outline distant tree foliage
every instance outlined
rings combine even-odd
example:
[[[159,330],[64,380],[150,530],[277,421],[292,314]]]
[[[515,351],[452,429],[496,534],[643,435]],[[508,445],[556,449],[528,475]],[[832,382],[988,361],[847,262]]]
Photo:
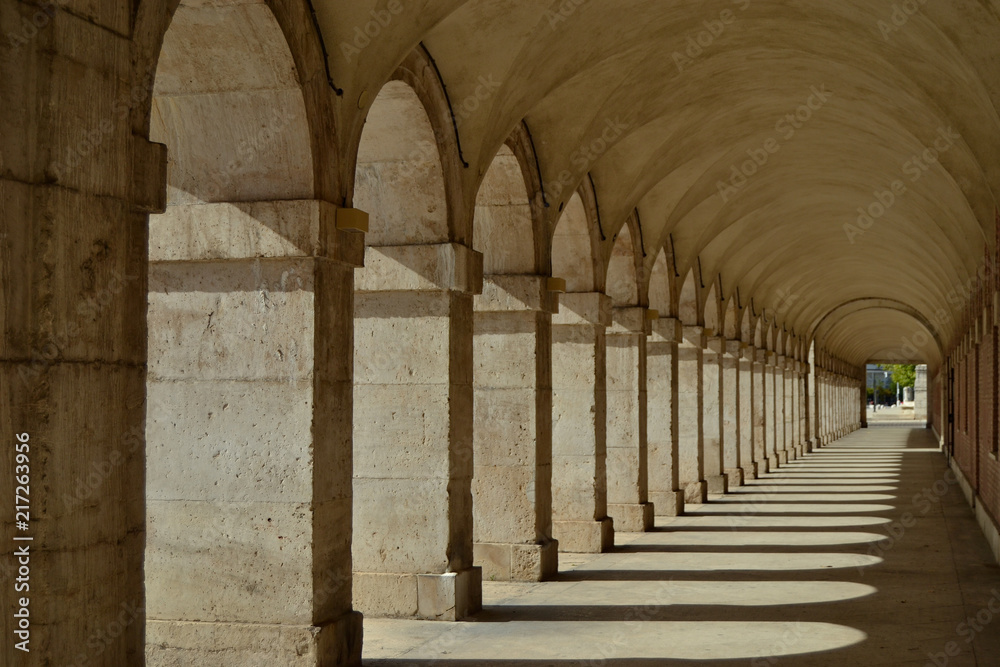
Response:
[[[879,368],[890,373],[891,383],[898,383],[900,387],[914,387],[916,378],[916,365],[894,364],[882,364]]]

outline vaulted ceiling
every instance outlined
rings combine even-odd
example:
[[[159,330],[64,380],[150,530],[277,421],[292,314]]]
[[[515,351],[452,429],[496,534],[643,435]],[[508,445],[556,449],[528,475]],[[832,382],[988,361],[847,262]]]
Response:
[[[937,365],[941,351],[957,334],[965,292],[994,246],[996,194],[1000,176],[1000,1],[784,0],[558,0],[344,1],[315,3],[334,81],[344,90],[345,132],[358,132],[370,101],[406,54],[421,42],[434,58],[458,116],[469,189],[473,192],[500,145],[522,118],[532,133],[553,222],[579,182],[591,174],[609,238],[637,208],[648,267],[670,241],[679,275],[699,266],[704,285],[720,276],[724,296],[779,318],[779,325],[805,338],[814,335],[850,362],[907,355]],[[372,20],[371,11],[392,17],[368,46],[352,53],[358,28]],[[900,354],[914,337],[931,342]]]

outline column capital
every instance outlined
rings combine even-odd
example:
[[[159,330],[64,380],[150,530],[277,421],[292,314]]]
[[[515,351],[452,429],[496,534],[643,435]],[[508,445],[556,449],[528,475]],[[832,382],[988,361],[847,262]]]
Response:
[[[707,351],[719,354],[725,353],[726,349],[726,339],[721,336],[713,335],[705,337],[705,342],[703,346]]]
[[[740,358],[744,345],[740,340],[726,339],[725,342],[725,355],[735,358]]]
[[[640,335],[645,336],[651,334],[651,323],[647,316],[649,310],[644,307],[613,307],[612,312],[612,324],[607,331],[608,335]]]
[[[704,327],[698,326],[683,325],[683,343],[704,349],[706,339]]]
[[[560,295],[558,312],[553,315],[553,325],[592,325],[608,327],[612,325],[613,300],[603,293],[595,292],[586,293],[568,293]]]
[[[483,287],[483,255],[469,247],[456,243],[376,247],[367,247],[365,255],[365,269],[356,274],[356,292],[415,291],[444,291],[479,294]]]
[[[673,318],[662,317],[651,322],[651,329],[653,340],[657,342],[680,343],[683,341],[683,326],[679,319]]]
[[[474,298],[474,309],[478,312],[516,312],[531,311],[553,313],[558,309],[558,296],[548,290],[548,277],[537,275],[493,275],[484,277],[482,294]]]
[[[758,365],[765,366],[767,362],[767,351],[762,349],[753,348],[754,354],[754,363]]]
[[[367,214],[360,210],[340,208],[326,200],[302,200],[222,202],[170,206],[150,223],[149,262],[209,260],[214,261],[312,257],[325,259],[355,267],[364,266],[366,254],[364,230],[367,226]],[[390,272],[390,279],[397,277],[398,272],[391,272],[391,266],[376,265],[371,271],[358,273],[361,282],[377,278],[378,271]],[[226,234],[205,234],[206,219],[226,230]],[[423,270],[432,260],[424,259],[416,269]]]

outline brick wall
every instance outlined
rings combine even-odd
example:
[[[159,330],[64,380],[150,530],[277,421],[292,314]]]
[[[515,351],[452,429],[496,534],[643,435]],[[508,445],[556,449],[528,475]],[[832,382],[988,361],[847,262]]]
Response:
[[[979,422],[979,471],[980,495],[984,506],[994,519],[1000,516],[1000,467],[995,454],[995,444],[997,440],[997,406],[996,402],[997,372],[997,329],[989,327],[981,342],[979,360],[979,398],[978,402]]]
[[[975,439],[975,430],[973,420],[971,416],[975,414],[975,391],[973,391],[972,379],[974,375],[974,365],[975,353],[965,356],[957,365],[955,373],[955,450],[954,455],[959,467],[972,485],[976,485],[976,470],[975,466],[977,443]]]

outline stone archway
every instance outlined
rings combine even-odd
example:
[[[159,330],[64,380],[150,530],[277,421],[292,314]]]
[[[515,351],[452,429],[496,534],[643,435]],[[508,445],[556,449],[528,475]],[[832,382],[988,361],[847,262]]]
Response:
[[[316,194],[331,189],[315,168],[316,152],[329,153],[331,146],[317,146],[313,122],[317,101],[304,95],[296,59],[276,14],[264,3],[232,4],[180,3],[171,19],[159,52],[150,117],[150,138],[167,145],[167,206],[164,214],[150,216],[149,253],[146,590],[147,594],[147,665],[214,661],[222,649],[239,661],[264,659],[294,665],[345,664],[360,660],[361,617],[351,611],[349,438],[342,429],[351,412],[350,382],[343,372],[351,353],[350,319],[335,307],[350,295],[359,234],[339,230],[337,208]]]

